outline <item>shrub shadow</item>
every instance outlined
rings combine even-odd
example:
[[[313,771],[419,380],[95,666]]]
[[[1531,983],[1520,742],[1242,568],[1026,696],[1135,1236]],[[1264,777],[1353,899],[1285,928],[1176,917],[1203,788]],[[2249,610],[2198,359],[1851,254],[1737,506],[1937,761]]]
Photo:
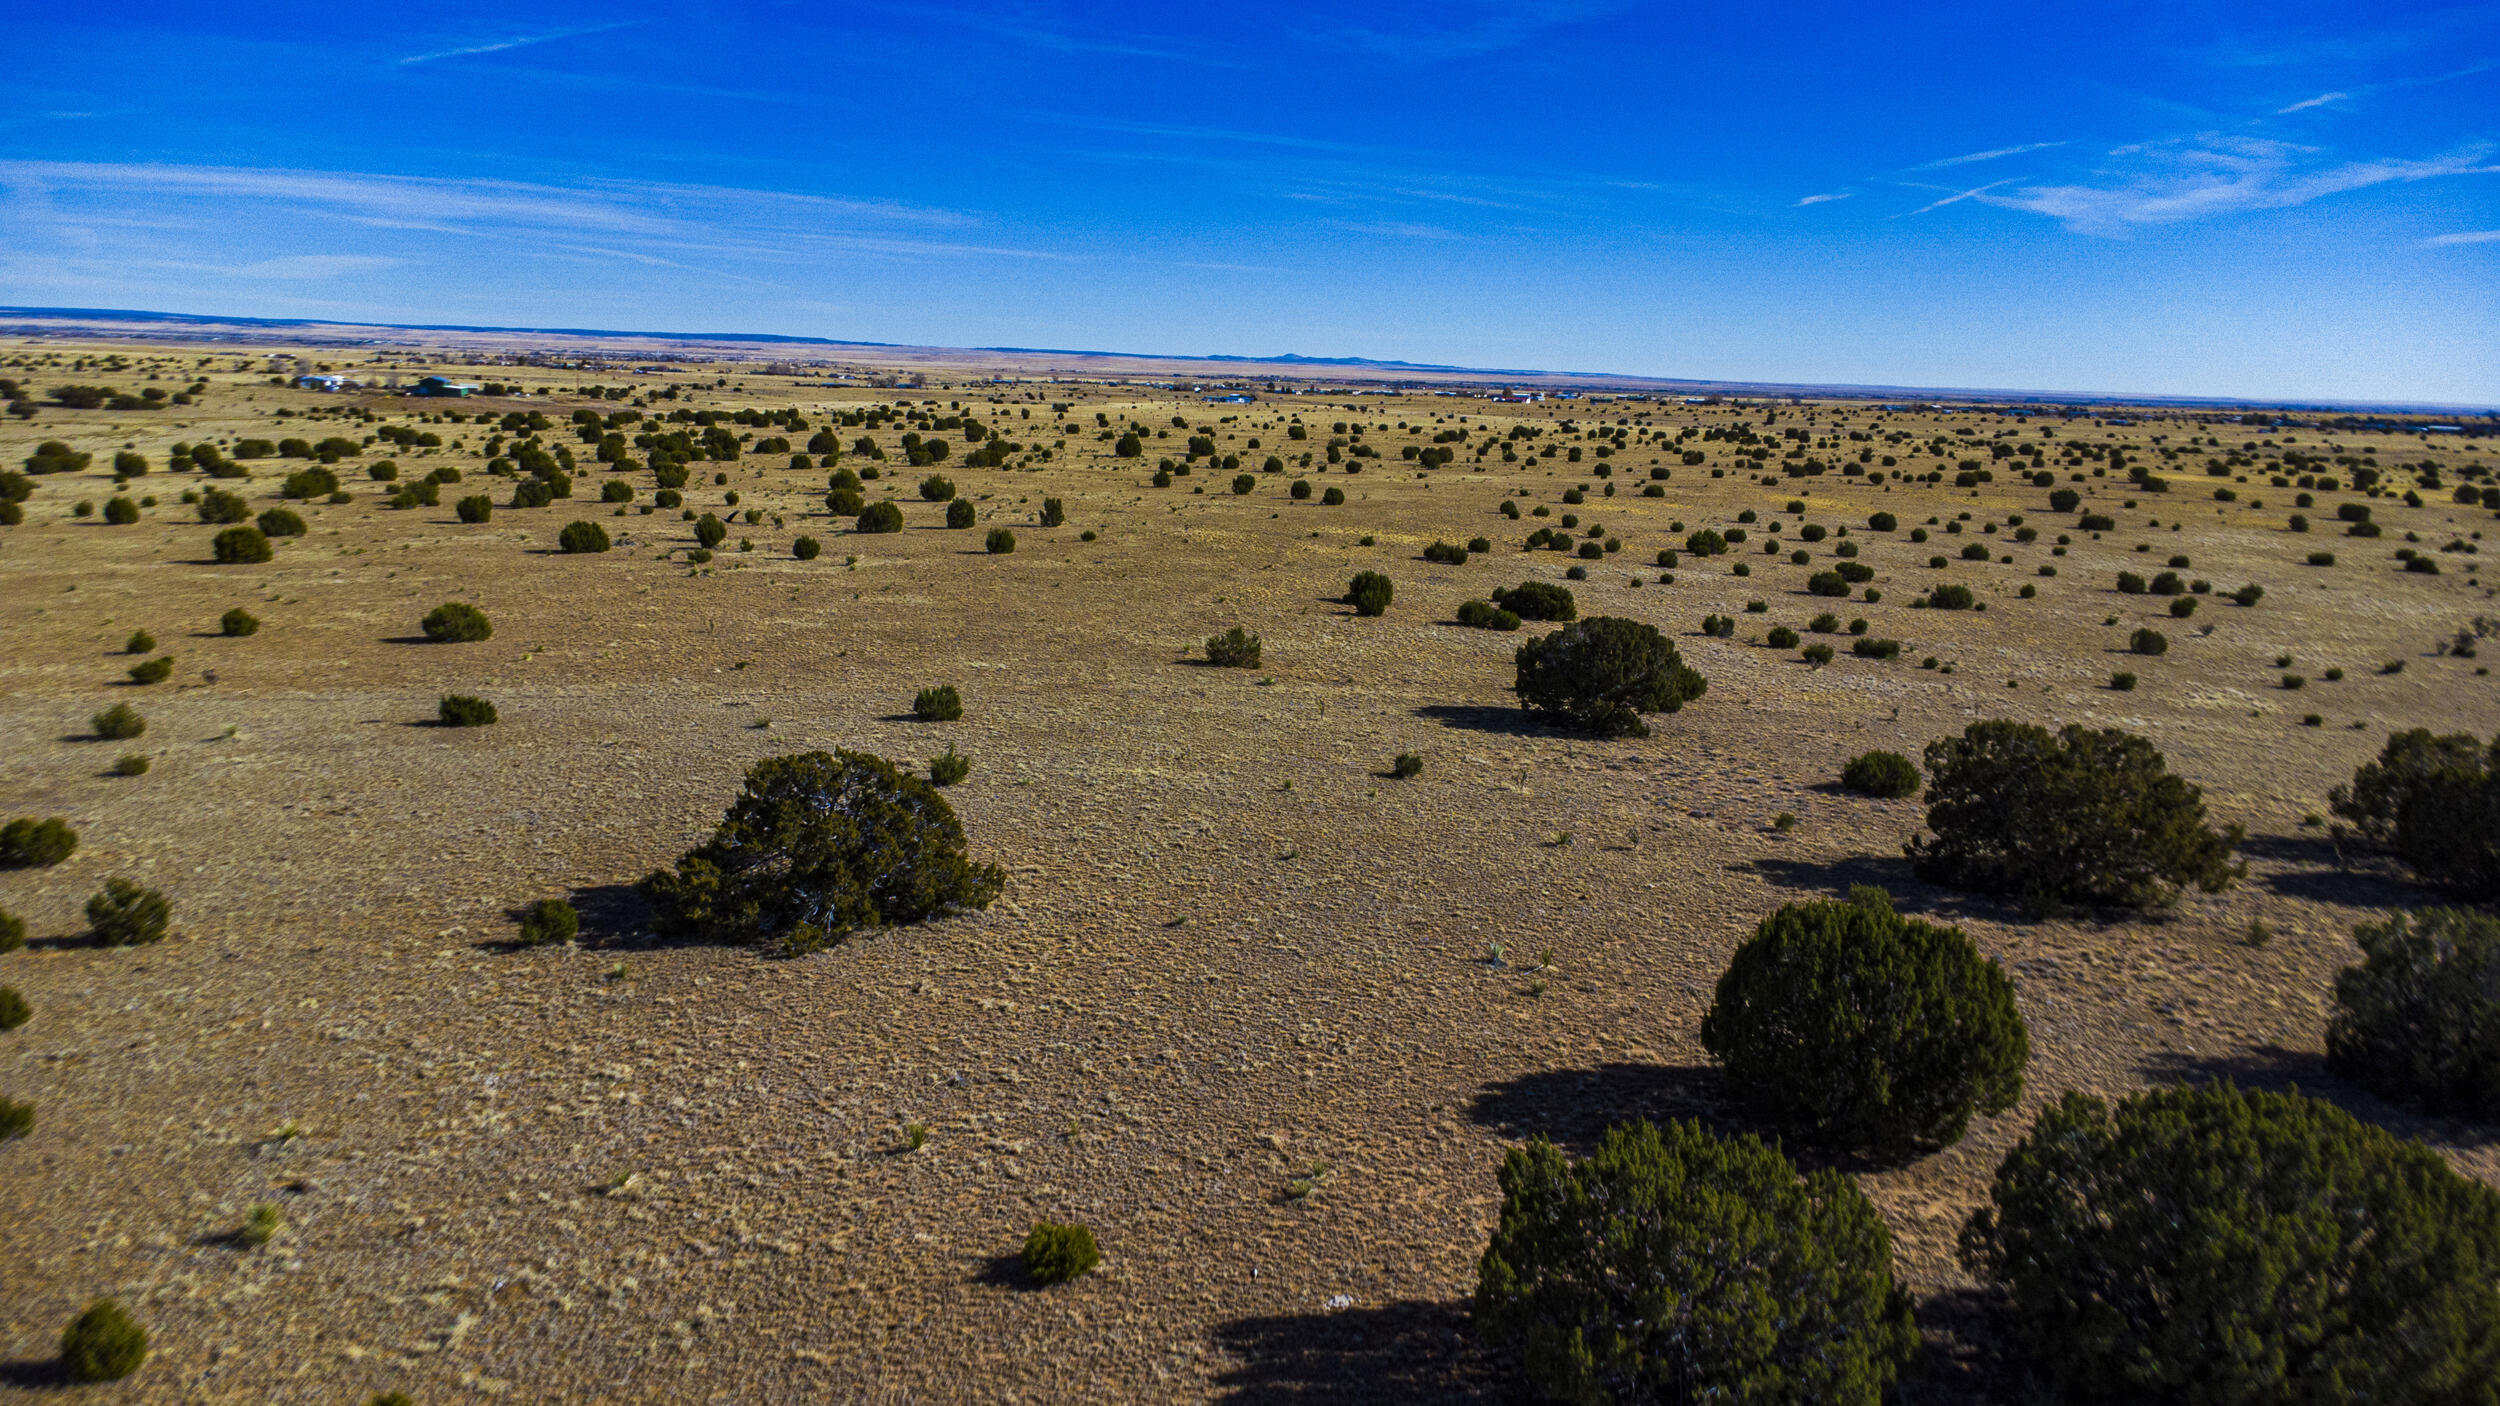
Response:
[[[1409,1301],[1368,1308],[1243,1318],[1216,1327],[1216,1344],[1241,1364],[1215,1378],[1222,1400],[1242,1406],[1306,1406],[1310,1403],[1435,1402],[1513,1403],[1529,1399],[1513,1368],[1479,1343],[1464,1304]]]
[[[2311,868],[2263,875],[2262,882],[2269,891],[2288,898],[2360,908],[2412,908],[2436,901],[2433,892],[2410,883],[2388,868],[2376,867]]]
[[[1432,704],[1415,708],[1414,715],[1449,728],[1515,736],[1561,736],[1563,732],[1538,720],[1524,708],[1457,704]]]
[[[1027,1272],[1020,1251],[985,1257],[973,1279],[976,1283],[1028,1293],[1037,1293],[1055,1286],[1036,1279]]]
[[[64,1362],[57,1358],[23,1359],[0,1362],[0,1385],[25,1390],[67,1390],[75,1385]]]
[[[1724,1132],[1755,1131],[1735,1124],[1728,1116],[1723,1100],[1721,1073],[1707,1065],[1653,1065],[1616,1062],[1593,1068],[1545,1070],[1485,1086],[1468,1109],[1471,1120],[1513,1140],[1542,1138],[1579,1156],[1592,1151],[1610,1127],[1639,1119],[1657,1122],[1694,1117]]]
[[[1916,1310],[1921,1339],[1921,1353],[1887,1399],[1901,1406],[1994,1406],[1998,1403],[2049,1400],[2046,1384],[2036,1380],[2015,1341],[2008,1299],[1995,1289],[1964,1288],[1944,1291],[1918,1300]]]
[[[2321,1053],[2264,1045],[2225,1055],[2203,1055],[2181,1052],[2154,1052],[2139,1065],[2141,1073],[2165,1083],[2194,1085],[2224,1079],[2245,1089],[2301,1093],[2328,1101],[2351,1116],[2400,1137],[2460,1147],[2481,1148],[2500,1142],[2500,1129],[2466,1120],[2417,1113],[2333,1074]]]
[[[2245,857],[2275,862],[2308,864],[2320,867],[2338,867],[2346,861],[2331,834],[2320,831],[2315,833],[2280,835],[2265,834],[2245,836],[2238,847],[2238,853]]]
[[[387,644],[406,645],[427,645],[435,643],[432,639],[422,634],[411,636],[384,637],[380,642]]]
[[[651,927],[652,907],[633,884],[608,884],[575,888],[568,896],[580,920],[575,942],[582,947],[610,947],[624,945],[710,945],[692,941],[669,943],[654,934]]]

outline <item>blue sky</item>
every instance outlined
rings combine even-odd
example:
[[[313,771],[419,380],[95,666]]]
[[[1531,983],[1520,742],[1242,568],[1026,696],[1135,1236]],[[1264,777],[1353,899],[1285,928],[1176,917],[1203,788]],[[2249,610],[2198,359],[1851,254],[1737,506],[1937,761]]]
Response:
[[[0,302],[346,319],[789,333],[880,341],[1203,353],[1332,355],[1699,377],[2500,404],[2500,5],[2266,4],[1709,8],[1595,3],[1275,5],[523,3],[492,6],[140,5],[35,8],[11,18],[12,81],[0,90]]]

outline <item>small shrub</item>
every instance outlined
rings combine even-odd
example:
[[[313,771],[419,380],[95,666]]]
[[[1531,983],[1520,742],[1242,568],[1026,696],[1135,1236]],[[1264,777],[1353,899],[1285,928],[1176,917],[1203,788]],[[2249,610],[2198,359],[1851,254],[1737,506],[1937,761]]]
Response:
[[[28,868],[49,867],[65,861],[78,847],[78,835],[65,819],[58,817],[40,819],[21,817],[0,825],[0,867]]]
[[[2199,604],[2194,596],[2180,596],[2172,601],[2169,607],[2169,614],[2174,618],[2183,619],[2193,616]]]
[[[602,553],[611,549],[611,540],[601,524],[585,520],[577,520],[566,525],[559,533],[559,549],[566,554],[581,554]]]
[[[969,759],[958,754],[951,744],[944,755],[930,759],[928,764],[929,780],[932,785],[940,787],[950,786],[961,781],[968,775],[970,767]]]
[[[1324,505],[1333,506],[1342,505],[1346,500],[1344,492],[1341,488],[1331,486],[1323,492],[1321,501]]]
[[[1045,497],[1039,516],[1039,524],[1045,528],[1055,528],[1064,524],[1066,517],[1062,500],[1055,497]],[[1305,486],[1302,492],[1296,494],[1295,497],[1308,497],[1308,490]]]
[[[2116,671],[2110,676],[2109,687],[2115,691],[2134,691],[2138,684],[2138,676],[2131,671]]]
[[[920,483],[918,490],[922,499],[931,502],[952,501],[956,496],[956,487],[952,481],[940,475],[932,474]]]
[[[1731,617],[1715,614],[1708,614],[1701,623],[1701,631],[1706,637],[1719,638],[1731,638],[1737,622]]]
[[[0,1096],[0,1144],[30,1135],[35,1121],[35,1107],[29,1102],[23,1102]]]
[[[462,602],[445,602],[426,614],[421,621],[421,629],[428,640],[436,643],[484,641],[492,636],[493,628],[485,614],[475,606]]]
[[[269,539],[259,528],[249,525],[230,527],[216,534],[212,542],[213,560],[220,564],[257,564],[271,561],[274,554]]]
[[[1261,638],[1236,625],[1223,634],[1210,637],[1204,644],[1208,663],[1221,667],[1256,668],[1261,664]]]
[[[16,951],[24,947],[25,935],[25,925],[22,919],[4,909],[0,909],[0,954]]]
[[[497,710],[491,702],[473,696],[455,695],[443,695],[438,702],[438,719],[442,726],[462,728],[492,725],[499,721]]]
[[[149,1349],[148,1334],[115,1300],[99,1297],[71,1322],[63,1332],[60,1354],[63,1369],[73,1381],[88,1383],[112,1381],[128,1377],[142,1365]]]
[[[1905,1370],[1919,1344],[1909,1299],[1892,1281],[1890,1237],[1881,1217],[1854,1183],[1831,1169],[1803,1175],[1775,1148],[1752,1136],[1724,1138],[1689,1120],[1658,1127],[1644,1121],[1612,1128],[1589,1158],[1575,1162],[1541,1139],[1508,1152],[1498,1174],[1503,1198],[1499,1226],[1479,1263],[1474,1318],[1487,1343],[1519,1358],[1530,1383],[1549,1399],[1579,1402],[1785,1402],[1875,1406]]]
[[[1862,636],[1853,640],[1850,650],[1855,657],[1883,660],[1895,659],[1900,653],[1900,644],[1897,640],[1867,636]]]
[[[132,654],[148,654],[156,648],[157,642],[154,636],[145,630],[139,630],[132,633],[125,642],[125,652]]]
[[[1410,779],[1420,774],[1424,765],[1423,760],[1419,755],[1412,753],[1400,753],[1392,761],[1391,774],[1398,779]]]
[[[1009,554],[1015,550],[1017,544],[1014,532],[1006,527],[994,527],[987,534],[985,540],[985,550],[991,554]]]
[[[159,655],[130,666],[127,673],[134,684],[145,686],[162,682],[171,675],[174,667],[174,660],[172,656]]]
[[[1625,619],[1601,616],[1577,622],[1545,637],[1524,642],[1516,652],[1517,691],[1525,708],[1565,726],[1606,736],[1645,736],[1649,731],[1640,714],[1677,711],[1707,690],[1704,677],[1684,664],[1671,642],[1650,625]]]
[[[1975,595],[1969,587],[1956,584],[1935,586],[1928,594],[1929,608],[1947,610],[1969,610],[1976,604]]]
[[[821,544],[815,537],[802,535],[793,542],[793,558],[802,561],[812,561],[820,555],[822,550]]]
[[[162,894],[119,877],[107,878],[103,890],[90,898],[85,907],[93,941],[102,946],[130,946],[152,944],[165,938],[171,906]]]
[[[2169,644],[2168,638],[2159,631],[2143,626],[2132,632],[2129,641],[2129,651],[2139,655],[2154,657],[2166,654]]]
[[[147,726],[145,719],[139,712],[126,703],[118,703],[91,716],[90,723],[94,736],[101,740],[128,740],[144,734]]]
[[[1517,630],[1522,620],[1518,614],[1481,600],[1470,600],[1461,603],[1456,612],[1458,623],[1469,627],[1504,631]]]
[[[921,688],[917,693],[912,706],[913,715],[921,722],[959,721],[963,715],[963,707],[959,692],[953,684]]]
[[[2317,567],[2333,567],[2336,563],[2336,558],[2334,553],[2330,551],[2313,551],[2306,556],[2306,564]]]
[[[1435,539],[1422,553],[1425,560],[1438,564],[1461,565],[1467,561],[1470,554],[1466,547]]]
[[[2029,1043],[2009,978],[1959,930],[1904,918],[1886,907],[1823,901],[1786,906],[1766,919],[1733,958],[1700,1031],[1704,1047],[1723,1065],[1729,1091],[1756,1114],[1791,1134],[1824,1146],[1899,1153],[1958,1142],[1974,1111],[1995,1115],[2013,1106],[2022,1088]]]
[[[2344,969],[2336,985],[2336,1009],[2326,1036],[2328,1063],[2337,1073],[2393,1100],[2429,1111],[2500,1123],[2500,922],[2485,913],[2438,907],[2355,930],[2365,960]]]
[[[460,522],[468,524],[482,524],[490,521],[493,509],[491,499],[484,495],[472,495],[459,498],[455,504],[455,513]]]
[[[235,1233],[235,1241],[243,1246],[256,1249],[267,1246],[284,1226],[283,1213],[277,1205],[259,1202],[249,1209],[242,1224]]]
[[[900,532],[903,527],[903,516],[899,505],[891,500],[884,500],[866,507],[856,519],[855,531],[864,534],[880,534]]]
[[[233,607],[220,616],[220,633],[227,637],[234,638],[250,637],[259,630],[261,622],[247,610],[241,607]]]
[[[2488,747],[2466,733],[2437,736],[2422,728],[2391,735],[2378,758],[2358,768],[2350,784],[2333,789],[2330,809],[2353,827],[2337,833],[2360,846],[2394,853],[2425,882],[2472,901],[2500,897],[2500,736]]]
[[[969,499],[956,498],[948,503],[944,524],[950,529],[961,530],[975,526],[977,511]]]
[[[1801,656],[1805,661],[1818,667],[1831,663],[1835,656],[1834,648],[1828,643],[1814,643],[1806,646],[1801,652]]]
[[[1568,622],[1576,618],[1576,600],[1568,588],[1541,581],[1527,581],[1514,588],[1496,588],[1492,593],[1492,604],[1525,620]]]
[[[994,902],[1005,880],[1001,869],[967,859],[963,829],[945,800],[927,783],[874,756],[841,750],[766,759],[748,770],[742,793],[726,812],[712,839],[641,882],[661,932],[753,944],[774,938],[795,938],[801,946],[835,941],[857,929],[913,923]]]
[[[710,550],[719,547],[728,534],[727,526],[714,513],[706,512],[696,520],[694,529],[696,538],[703,549]]]
[[[1081,1225],[1065,1225],[1043,1222],[1035,1225],[1024,1243],[1021,1259],[1025,1274],[1037,1283],[1052,1284],[1068,1282],[1089,1272],[1099,1264],[1100,1256],[1096,1240],[1089,1228]]]
[[[141,514],[138,504],[126,496],[115,496],[106,502],[103,514],[106,522],[115,525],[130,525],[139,522]]]
[[[1386,575],[1371,570],[1357,574],[1350,582],[1345,598],[1354,608],[1357,616],[1374,617],[1383,615],[1390,604],[1394,593],[1393,583]]]
[[[0,1031],[14,1030],[26,1024],[31,1018],[31,1007],[14,987],[0,986]]]
[[[579,934],[579,914],[572,904],[562,899],[547,898],[535,901],[525,910],[519,922],[516,940],[522,946],[556,945],[573,942]]]
[[[1905,847],[1922,877],[1948,886],[2017,895],[2044,907],[2078,901],[2139,908],[2167,905],[2185,883],[2218,893],[2244,872],[2228,858],[2242,836],[2238,826],[2218,832],[2208,827],[2200,789],[2167,772],[2162,754],[2147,741],[2121,731],[2071,725],[2054,735],[2041,727],[2000,720],[1974,723],[1960,737],[1939,740],[1926,748],[1930,837]]]
[[[2016,1339],[2064,1400],[2159,1403],[2461,1400],[2487,1394],[2496,1374],[2491,1324],[2500,1316],[2500,1194],[2457,1175],[2436,1153],[2361,1122],[2320,1099],[2215,1086],[2149,1090],[2111,1105],[2077,1092],[2052,1105],[1997,1170],[1992,1197],[1962,1232],[1962,1258],[1972,1272],[2009,1290]]]
[[[219,489],[210,489],[198,499],[197,512],[200,521],[209,524],[230,524],[243,522],[251,514],[247,502],[239,495]]]
[[[1850,592],[1850,584],[1838,570],[1824,570],[1813,573],[1807,581],[1807,590],[1816,597],[1845,598]]]
[[[268,538],[299,537],[307,534],[308,528],[303,518],[291,509],[281,508],[271,508],[259,514],[256,523],[261,532]]]
[[[142,754],[132,753],[118,757],[109,770],[114,775],[124,777],[134,777],[146,774],[152,765],[150,759]]]
[[[1766,643],[1770,648],[1785,649],[1797,647],[1800,637],[1794,629],[1784,626],[1778,626],[1772,628],[1766,635]]]
[[[1860,794],[1883,798],[1897,798],[1912,795],[1922,787],[1923,779],[1917,764],[1898,753],[1885,750],[1874,750],[1859,755],[1846,764],[1840,778],[1843,787]]]

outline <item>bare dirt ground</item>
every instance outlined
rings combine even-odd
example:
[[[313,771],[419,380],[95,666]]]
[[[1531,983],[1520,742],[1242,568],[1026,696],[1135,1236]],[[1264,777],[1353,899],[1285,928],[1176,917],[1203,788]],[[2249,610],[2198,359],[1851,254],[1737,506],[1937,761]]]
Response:
[[[0,1148],[0,1396],[47,1390],[59,1327],[94,1295],[119,1295],[151,1329],[155,1355],[96,1401],[621,1401],[1504,1400],[1516,1383],[1473,1344],[1465,1311],[1506,1145],[1538,1134],[1576,1145],[1632,1115],[1725,1118],[1696,1030],[1729,951],[1777,905],[1868,881],[1963,927],[2015,973],[2035,1052],[2022,1109],[1911,1165],[1862,1171],[1937,1344],[1912,1400],[1991,1400],[2006,1379],[1952,1243],[2000,1157],[2050,1097],[2218,1075],[2321,1092],[2499,1182],[2500,1153],[2468,1129],[2412,1119],[2325,1076],[2320,1035],[2353,925],[2425,894],[2339,857],[2309,816],[2394,727],[2500,728],[2495,679],[2435,646],[2492,606],[2464,551],[2410,575],[2391,553],[2477,540],[2488,510],[2322,491],[2305,536],[2265,464],[2285,448],[2442,466],[2450,487],[2482,443],[2153,412],[2127,425],[1780,404],[1772,428],[1879,435],[1810,451],[1830,463],[1871,447],[1942,485],[1821,476],[1758,484],[1717,440],[1700,467],[1636,441],[1611,462],[1474,457],[1488,431],[1709,426],[1763,422],[1765,407],[1305,395],[1231,406],[1146,387],[956,384],[839,392],[753,377],[650,409],[962,404],[1049,462],[941,467],[979,507],[980,528],[950,532],[881,428],[908,530],[863,538],[823,512],[824,471],[765,454],[697,468],[689,508],[763,507],[703,570],[676,512],[611,517],[593,472],[552,508],[505,509],[510,483],[482,477],[484,425],[431,425],[463,450],[367,451],[268,566],[212,566],[180,474],[133,480],[160,503],[129,527],[72,514],[110,496],[110,452],[220,436],[371,432],[267,412],[361,405],[400,424],[444,405],[277,390],[218,353],[203,404],[147,414],[53,409],[0,428],[0,465],[55,437],[98,455],[87,473],[46,476],[0,548],[0,815],[65,815],[84,841],[66,865],[0,875],[35,944],[0,961],[36,1018],[0,1040],[0,1091],[38,1105],[35,1133]],[[2162,917],[2047,919],[1917,883],[1900,856],[1923,811],[1838,792],[1840,764],[1871,746],[1908,752],[1988,717],[2121,726],[2151,738],[2248,839],[2248,880]],[[983,915],[867,936],[802,960],[651,941],[628,885],[706,834],[755,758],[839,745],[917,763],[954,745],[974,766],[948,794],[1007,895]],[[1574,588],[1583,610],[1656,622],[1710,681],[1707,696],[1637,740],[1591,741],[1529,724],[1509,693],[1516,636],[1455,626],[1460,601],[1571,566],[1494,508],[1519,489],[1622,539]],[[1348,502],[1289,499],[1295,467],[1236,497],[1223,470],[1146,483],[1199,425],[1247,462],[1321,449],[1342,420],[1385,454],[1311,475]],[[2096,540],[2009,470],[1959,489],[1931,434],[2042,438],[2054,472],[2120,525]],[[117,874],[173,899],[173,940],[127,951],[78,944],[83,900]],[[1904,645],[1901,659],[1809,665],[1760,639],[1828,608]],[[1106,1261],[1072,1286],[1021,1285],[1012,1255],[1036,1219],[1092,1225]],[[2207,596],[2190,620],[2111,584],[2179,553],[2220,592],[2263,583],[2254,608]],[[360,466],[389,452],[404,474],[461,466],[440,507],[388,510]],[[586,916],[577,947],[511,949],[515,907],[569,894]],[[1860,544],[1883,602],[1824,602],[1801,589],[1842,540]],[[1751,509],[1753,540],[1659,582],[1655,552]],[[8,347],[30,386],[139,379],[67,363],[102,347]],[[2058,457],[2064,444],[2119,445],[2173,482],[2159,497]],[[497,627],[481,644],[423,644],[417,619],[445,599],[477,603]],[[1265,637],[1259,671],[1191,663],[1206,635],[1239,622]],[[2208,433],[2252,458],[2240,484],[2157,454]],[[1362,568],[1396,580],[1388,616],[1359,620],[1335,599]],[[494,700],[500,724],[457,732],[427,725],[446,691]],[[1459,462],[1424,474],[1396,455],[1467,418]],[[150,720],[136,743],[88,741],[86,718],[124,700]],[[176,659],[168,683],[122,684],[134,628]],[[1093,417],[1185,429],[1114,460]],[[281,1204],[288,1228],[257,1252],[230,1237],[252,1203]],[[577,517],[606,524],[617,551],[556,555],[556,530]],[[961,723],[909,721],[916,688],[957,684]],[[1910,609],[1936,580],[1973,585],[1984,613]],[[1424,545],[1484,535],[1495,549],[1458,567],[1423,562]],[[2333,506],[2366,500],[2387,534],[2343,538]],[[546,411],[567,444],[572,397],[450,405]],[[294,461],[258,460],[247,489],[258,512]],[[1799,522],[1852,529],[1790,566]],[[2173,639],[2158,660],[2117,653],[2143,623]],[[458,524],[452,499],[484,490],[493,521]],[[238,603],[265,622],[250,639],[215,633]],[[1927,567],[1972,541],[2015,559]],[[1636,497],[1653,461],[1674,467],[1663,499]],[[152,758],[144,777],[106,774],[126,750]],[[992,525],[1019,534],[1012,556],[980,550]]]

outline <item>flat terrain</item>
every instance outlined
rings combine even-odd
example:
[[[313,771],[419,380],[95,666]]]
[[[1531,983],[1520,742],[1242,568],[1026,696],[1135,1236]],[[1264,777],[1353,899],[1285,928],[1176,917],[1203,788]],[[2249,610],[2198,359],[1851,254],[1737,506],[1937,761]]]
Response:
[[[2022,1108],[1935,1157],[1863,1172],[1939,1348],[1913,1400],[1988,1400],[2002,1367],[1951,1247],[1997,1161],[2048,1098],[2219,1075],[2322,1092],[2500,1182],[2500,1149],[2337,1086],[2318,1063],[2326,1009],[2355,924],[2425,894],[2338,854],[2312,815],[2393,728],[2500,729],[2500,681],[2442,646],[2495,606],[2473,567],[2494,514],[2449,495],[2491,441],[2142,411],[2127,423],[1869,406],[1284,395],[1235,406],[1148,386],[937,383],[907,391],[835,390],[724,369],[643,410],[796,408],[812,427],[870,404],[976,417],[1022,447],[1001,467],[965,467],[963,433],[901,422],[837,429],[845,466],[882,468],[908,529],[862,537],[824,511],[826,471],[771,452],[694,466],[688,509],[755,508],[706,567],[642,466],[620,518],[570,421],[590,374],[512,369],[537,394],[459,403],[281,389],[230,353],[47,344],[0,347],[0,372],[30,386],[211,382],[195,405],[0,421],[0,466],[55,438],[96,456],[89,470],[43,476],[0,551],[0,815],[65,815],[83,838],[67,864],[0,875],[35,942],[0,963],[36,1019],[0,1040],[0,1091],[38,1105],[35,1133],[0,1150],[0,1395],[44,1390],[60,1326],[94,1295],[119,1295],[152,1329],[155,1356],[95,1401],[689,1401],[1508,1399],[1511,1379],[1472,1344],[1465,1312],[1506,1146],[1539,1133],[1575,1145],[1631,1115],[1723,1117],[1697,1028],[1729,951],[1780,903],[1879,882],[1908,910],[1958,923],[2014,973],[2036,1051]],[[2124,727],[2151,739],[2247,839],[2248,880],[2160,917],[2045,919],[1917,883],[1900,855],[1923,810],[1837,791],[1840,765],[1868,747],[1906,752],[1990,717]],[[706,835],[755,758],[845,746],[917,764],[953,745],[973,768],[947,795],[1009,886],[990,911],[792,958],[651,941],[629,884]],[[1596,742],[1530,724],[1509,692],[1517,635],[1457,627],[1460,602],[1579,563],[1579,609],[1655,622],[1710,680],[1707,695],[1642,738]],[[174,441],[369,435],[386,423],[439,434],[439,448],[365,447],[270,564],[219,566],[164,454]],[[494,427],[444,414],[542,412],[583,464],[572,499],[524,510],[485,468]],[[83,900],[115,874],[163,889],[175,906],[170,942],[117,951],[78,944]],[[1106,1262],[1072,1286],[1025,1288],[1010,1257],[1038,1218],[1091,1224]],[[1762,638],[1829,609],[1903,649],[1817,668]],[[902,459],[905,429],[944,439],[980,526],[949,531]],[[2187,620],[2112,583],[2177,556],[2214,589]],[[515,907],[555,895],[583,908],[577,947],[513,949]],[[2011,440],[2117,525],[2096,537],[1988,446]],[[1736,424],[1816,461],[1829,472],[1762,483],[1723,431]],[[439,507],[389,508],[363,466],[388,455],[408,481],[453,464]],[[1520,543],[1568,511],[1622,544],[1594,562]],[[1164,489],[1148,478],[1199,432],[1256,474],[1247,495],[1205,460]],[[1845,542],[1873,569],[1878,604],[1804,593]],[[142,521],[104,525],[113,451],[147,455]],[[488,612],[491,641],[424,644],[418,618],[450,599]],[[1751,512],[1749,541],[1661,576],[1656,553]],[[1260,670],[1193,663],[1206,636],[1238,622],[1265,638]],[[1397,583],[1387,616],[1360,620],[1335,598],[1365,568]],[[461,732],[428,725],[447,692],[492,699],[502,722]],[[89,740],[87,717],[122,701],[150,723],[135,743]],[[124,684],[134,628],[175,660],[166,683]],[[281,1204],[287,1229],[257,1252],[229,1238],[253,1203]],[[263,458],[238,482],[258,513],[301,460]],[[909,721],[916,688],[959,686],[961,723]],[[556,532],[577,517],[607,526],[615,551],[557,555]],[[1399,452],[1464,427],[1455,462],[1424,472]],[[1985,611],[1912,609],[1936,582],[1970,585]],[[2107,465],[2110,447],[2170,481],[2157,495]],[[1479,535],[1493,550],[1452,567],[1419,554]],[[2368,503],[2383,537],[2344,537],[2341,503]],[[2143,624],[2171,638],[2159,659],[2120,653]],[[1326,460],[1357,423],[1380,456]],[[249,639],[216,633],[237,604],[264,622]],[[452,501],[483,491],[492,521],[460,524]],[[1145,425],[1142,458],[1097,436]],[[2297,474],[2340,479],[2296,509]],[[2366,458],[2389,495],[2351,491]],[[2442,571],[2402,571],[2409,541]]]

